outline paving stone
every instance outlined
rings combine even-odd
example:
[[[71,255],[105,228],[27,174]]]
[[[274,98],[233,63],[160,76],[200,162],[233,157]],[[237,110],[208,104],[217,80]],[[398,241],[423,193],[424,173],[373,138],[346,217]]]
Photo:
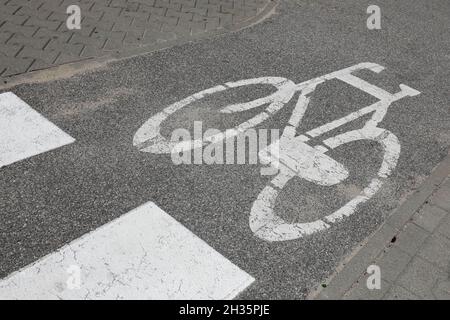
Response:
[[[9,2],[8,5],[3,5],[2,10],[2,14],[7,15],[12,15],[16,12],[21,8],[21,6],[13,3],[14,2]]]
[[[390,283],[382,279],[380,289],[368,289],[366,284],[367,276],[363,276],[360,280],[343,298],[346,300],[378,300],[382,298],[387,292],[390,288]]]
[[[100,57],[104,55],[105,53],[103,49],[96,47],[89,46],[85,46],[80,56],[84,58],[89,58]]]
[[[394,285],[388,292],[383,298],[383,299],[388,300],[420,300],[420,298],[416,295],[400,286]]]
[[[187,6],[183,6],[182,9],[183,12],[186,12],[195,14],[203,16],[206,16],[207,12],[207,10],[206,8],[202,8],[192,7],[192,8]]]
[[[8,4],[15,5],[21,6],[19,7],[25,6],[32,9],[36,10],[40,7],[42,6],[43,2],[42,0],[41,1],[37,0],[12,0],[8,2]]]
[[[175,40],[177,37],[175,33],[171,32],[170,32],[150,31],[152,32],[146,32],[145,34],[142,42],[145,44],[151,44],[160,43],[166,41]]]
[[[81,23],[82,27],[86,21],[87,22],[90,20],[87,20],[85,21],[86,18],[95,20],[96,21],[101,20],[99,19],[103,16],[103,12],[101,11],[87,11],[82,9],[82,25]]]
[[[137,19],[141,19],[145,21],[149,20],[150,14],[149,10],[143,11],[145,10],[139,10],[138,12],[128,11],[124,10],[126,11],[122,11],[120,16],[122,17],[132,19],[130,20]]]
[[[408,223],[399,235],[395,245],[397,246],[408,254],[413,255],[417,252],[424,242],[427,237],[428,237],[429,233],[423,229],[413,223]]]
[[[13,33],[11,32],[0,32],[0,43],[4,44],[5,42],[13,36]]]
[[[443,209],[450,212],[450,184],[449,186],[448,183],[442,186],[431,198],[431,203],[442,208]]]
[[[24,26],[18,25],[9,21],[5,22],[0,28],[0,32],[9,32],[14,34],[15,35],[20,35],[22,36],[31,38],[36,32],[39,28],[40,27],[34,26]]]
[[[55,40],[51,40],[45,49],[48,50],[55,50],[61,52],[61,54],[72,55],[70,56],[76,55],[80,55],[83,49],[84,45],[80,44],[72,44],[60,43],[59,41]]]
[[[10,22],[16,25],[21,25],[30,18],[28,16],[10,15],[6,14],[3,12],[1,12],[0,15],[0,21],[3,22],[9,21]]]
[[[47,20],[43,20],[32,17],[33,18],[28,19],[25,24],[27,26],[32,26],[43,27],[47,29],[56,31],[59,27],[62,22],[60,21]]]
[[[447,215],[447,216],[442,219],[438,228],[437,227],[437,232],[445,236],[450,239],[450,214]]]
[[[115,20],[115,22],[112,30],[115,31],[125,31],[129,30],[132,31],[132,29],[131,25],[133,21],[134,17],[128,17],[130,16],[124,17],[126,16],[120,16],[122,17],[117,17]]]
[[[172,9],[168,9],[166,12],[166,17],[174,17],[178,18],[182,20],[191,21],[193,17],[193,14],[189,12],[180,12]]]
[[[164,16],[164,17],[156,15],[151,15],[149,21],[152,22],[159,22],[163,24],[168,25],[176,26],[178,22],[178,18],[176,17],[170,17]]]
[[[172,2],[169,1],[171,0],[156,0],[155,5],[157,7],[168,8],[176,10],[180,10],[181,8],[181,4]]]
[[[104,56],[112,51],[122,53],[129,49],[138,48],[145,44],[149,50],[163,42],[174,40],[192,41],[192,36],[222,29],[225,26],[251,18],[273,2],[269,0],[252,0],[248,1],[232,0],[89,0],[82,0],[75,3],[71,0],[1,0],[0,5],[0,33],[1,53],[13,59],[22,49],[23,53],[17,60],[3,60],[0,69],[0,76],[21,73],[73,61]],[[67,7],[74,4],[80,5],[81,11],[81,30],[68,30],[66,24],[68,16],[66,12]],[[52,56],[46,56],[46,49],[52,50]],[[24,64],[22,58],[32,58]],[[52,63],[54,57],[56,51],[57,60]],[[34,50],[41,50],[40,54]]]
[[[434,296],[437,298],[435,299],[444,300],[450,300],[450,280],[445,281],[439,282],[433,290]]]
[[[127,33],[125,37],[124,42],[127,43],[133,44],[141,42],[143,38],[143,32],[135,32],[131,31]]]
[[[8,40],[7,44],[10,45],[18,45],[30,47],[34,49],[42,49],[47,45],[50,40],[51,39],[45,38],[40,38],[34,37],[32,38],[24,36],[18,33]]]
[[[18,45],[2,45],[0,48],[0,52],[4,54],[9,57],[15,57],[23,47],[24,46]]]
[[[149,16],[155,15],[162,16],[160,17],[165,16],[165,14],[167,10],[167,8],[154,7],[142,6],[142,10],[145,12],[147,12],[151,15]]]
[[[25,58],[29,58],[43,60],[41,61],[45,62],[50,65],[55,61],[59,53],[59,51],[55,50],[39,50],[28,47],[24,47],[24,49],[19,53],[18,57]]]
[[[416,213],[413,219],[414,222],[421,227],[430,232],[433,232],[439,224],[442,219],[447,213],[447,212],[436,206],[426,205],[417,213]]]
[[[73,36],[74,32],[68,31],[60,32],[62,31],[52,31],[44,28],[40,28],[35,34],[34,37],[39,38],[45,38],[49,39],[58,40],[63,43],[67,43],[72,36]]]
[[[121,41],[117,41],[112,39],[108,39],[105,44],[103,48],[103,50],[108,51],[119,51],[123,44]]]
[[[28,58],[24,58],[4,59],[3,57],[2,62],[5,63],[6,69],[7,70],[3,72],[2,76],[7,76],[19,74],[23,73],[27,70],[29,69],[33,62],[33,59]]]
[[[55,64],[62,64],[74,62],[81,60],[81,57],[78,55],[74,55],[66,53],[61,53],[63,54],[60,54],[55,62]]]
[[[99,48],[103,47],[104,44],[108,38],[106,35],[102,34],[96,34],[95,37],[87,37],[79,34],[75,34],[70,40],[69,42],[72,44],[78,44],[85,45],[91,47]]]
[[[393,282],[406,267],[406,266],[412,257],[407,253],[396,246],[392,246],[385,254],[384,252],[383,256],[374,263],[380,267],[380,269],[382,278],[391,282]]]
[[[430,178],[426,180],[419,190],[392,215],[388,219],[381,229],[361,249],[331,281],[327,288],[319,293],[317,299],[338,299],[342,297],[359,299],[363,297],[379,299],[380,295],[375,292],[367,293],[364,284],[365,274],[360,280],[361,269],[355,269],[355,265],[363,263],[365,265],[372,262],[380,267],[382,280],[387,282],[391,287],[382,299],[414,299],[450,299],[450,212],[446,210],[450,205],[450,178],[440,184],[448,175],[450,170],[448,158],[438,166]],[[381,232],[387,226],[395,230],[391,238],[396,234],[397,241],[385,241],[381,246],[373,240],[377,238],[385,239]],[[379,248],[378,252],[383,251],[375,260],[365,253],[371,247]]]
[[[35,59],[33,63],[29,69],[31,71],[33,71],[45,69],[50,67],[54,65],[53,64],[39,59]]]
[[[450,239],[447,238],[439,234],[435,234],[427,239],[424,245],[419,252],[418,255],[423,258],[435,264],[441,268],[445,271],[450,271]]]
[[[440,269],[429,262],[419,257],[414,257],[412,261],[400,276],[397,283],[404,288],[420,297],[424,299],[434,299],[433,289],[438,283],[447,279],[447,274],[441,271]]]
[[[52,12],[52,13],[48,18],[48,20],[53,21],[57,21],[64,22],[64,24],[67,20],[68,16],[64,11],[64,13],[56,12]]]
[[[102,4],[97,2],[91,7],[89,11],[94,12],[96,11],[103,12],[103,17],[112,18],[119,16],[119,15],[122,10],[121,8],[113,7],[108,7]]]
[[[36,8],[31,8],[28,6],[23,6],[14,14],[17,15],[23,15],[31,17],[35,17],[39,19],[44,20],[48,18],[51,15],[52,11],[46,10],[44,9],[40,10],[36,10]],[[37,4],[37,0],[35,3]]]

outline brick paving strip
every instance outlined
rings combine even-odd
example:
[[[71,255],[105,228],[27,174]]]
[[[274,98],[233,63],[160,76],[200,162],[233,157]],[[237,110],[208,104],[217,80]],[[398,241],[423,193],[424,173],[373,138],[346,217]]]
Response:
[[[32,71],[44,69],[73,62],[96,58],[109,57],[117,58],[129,56],[139,53],[149,52],[201,38],[237,30],[252,24],[267,16],[276,5],[278,0],[67,0],[0,0],[0,79]],[[71,5],[78,5],[81,9],[81,30],[68,30],[66,22],[69,17],[65,10]]]
[[[450,154],[441,164],[437,166],[430,176],[386,221],[347,261],[343,262],[324,289],[322,284],[310,295],[310,299],[356,299],[360,300],[383,299],[399,299],[403,300],[418,299],[450,299]],[[380,267],[381,275],[381,289],[367,289],[367,280],[369,276],[366,271],[369,265],[376,265]]]

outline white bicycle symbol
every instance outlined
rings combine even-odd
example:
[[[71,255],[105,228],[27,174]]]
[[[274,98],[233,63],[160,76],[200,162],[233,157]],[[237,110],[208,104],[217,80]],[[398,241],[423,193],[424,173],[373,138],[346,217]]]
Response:
[[[288,124],[284,129],[281,138],[270,146],[259,152],[259,157],[266,160],[274,149],[280,150],[277,159],[273,164],[280,170],[261,192],[252,206],[249,219],[250,228],[257,237],[269,241],[281,241],[297,239],[327,229],[334,223],[354,213],[358,205],[367,201],[376,194],[383,182],[396,166],[400,151],[400,144],[397,137],[390,131],[376,126],[383,120],[391,103],[408,96],[417,96],[420,92],[400,83],[399,93],[392,94],[355,76],[351,73],[365,68],[379,74],[384,68],[376,63],[362,63],[320,77],[296,84],[288,79],[277,77],[264,77],[230,82],[201,91],[171,105],[148,120],[135,134],[133,144],[143,152],[163,154],[202,147],[206,143],[215,143],[238,135],[266,120],[284,107],[289,102],[296,92],[299,92],[299,97]],[[299,177],[322,186],[330,186],[340,183],[348,177],[348,171],[344,166],[328,156],[327,152],[342,145],[359,140],[372,140],[378,142],[384,150],[383,160],[376,177],[356,196],[335,212],[313,222],[301,223],[288,223],[274,213],[274,206],[279,193],[292,178]],[[174,113],[188,105],[211,94],[234,88],[257,84],[271,84],[278,90],[269,96],[245,103],[230,105],[219,111],[223,113],[241,112],[264,105],[268,105],[265,110],[244,123],[203,140],[193,140],[186,142],[171,142],[160,134],[161,123]],[[296,130],[304,115],[310,100],[309,96],[317,86],[331,79],[338,79],[363,91],[377,98],[379,101],[341,118],[315,128],[296,137]],[[313,147],[307,144],[309,140],[372,112],[372,116],[361,129],[348,131],[326,139],[319,145]]]

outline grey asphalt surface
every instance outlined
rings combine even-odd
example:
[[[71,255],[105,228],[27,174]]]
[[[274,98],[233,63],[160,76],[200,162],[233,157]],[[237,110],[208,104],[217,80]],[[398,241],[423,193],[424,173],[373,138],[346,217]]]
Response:
[[[281,2],[273,16],[259,24],[239,32],[113,63],[106,68],[51,82],[19,85],[9,89],[74,138],[76,143],[0,168],[0,278],[5,276],[90,231],[148,201],[152,201],[258,281],[239,296],[245,299],[302,299],[315,286],[332,274],[339,262],[377,228],[389,214],[430,172],[446,156],[450,143],[449,69],[450,65],[450,3],[446,0],[421,0],[377,1],[382,13],[382,30],[368,30],[366,25],[368,1],[297,0]],[[297,83],[362,62],[375,62],[387,68],[381,74],[362,72],[357,75],[393,93],[399,91],[398,84],[403,83],[421,92],[419,96],[402,99],[393,104],[379,127],[389,129],[399,138],[402,148],[398,165],[388,181],[370,201],[360,206],[355,214],[323,232],[297,240],[270,244],[254,237],[247,223],[251,205],[271,177],[260,177],[260,165],[173,165],[169,156],[139,152],[132,144],[133,135],[147,119],[169,105],[196,92],[230,81],[267,76],[285,77]],[[350,168],[350,176],[342,185],[325,188],[297,179],[286,187],[276,206],[278,214],[287,220],[303,222],[312,221],[336,210],[363,188],[376,172],[382,158],[377,144],[358,142],[341,147],[328,154]],[[371,104],[375,100],[358,90],[335,81],[319,87],[314,94],[299,133]],[[236,116],[223,116],[214,111],[233,102],[249,100],[268,94],[269,88],[261,87],[216,95],[198,103],[201,107],[210,106],[210,113],[194,105],[167,120],[165,133],[182,124],[189,126],[192,120],[203,120],[205,126],[223,129],[247,120],[258,111],[249,111]],[[258,128],[283,128],[290,115],[291,105]],[[366,118],[336,130],[332,134],[351,128],[359,128]]]

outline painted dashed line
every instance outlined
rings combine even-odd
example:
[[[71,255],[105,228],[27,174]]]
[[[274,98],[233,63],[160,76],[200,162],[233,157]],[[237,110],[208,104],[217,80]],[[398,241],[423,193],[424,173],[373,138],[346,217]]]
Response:
[[[150,201],[115,220],[89,233],[34,263],[0,281],[0,299],[176,299],[230,299],[234,297],[254,281],[252,277],[217,252]]]
[[[16,162],[63,146],[74,142],[75,140],[37,112],[13,93],[9,92],[0,94],[0,168]]]

